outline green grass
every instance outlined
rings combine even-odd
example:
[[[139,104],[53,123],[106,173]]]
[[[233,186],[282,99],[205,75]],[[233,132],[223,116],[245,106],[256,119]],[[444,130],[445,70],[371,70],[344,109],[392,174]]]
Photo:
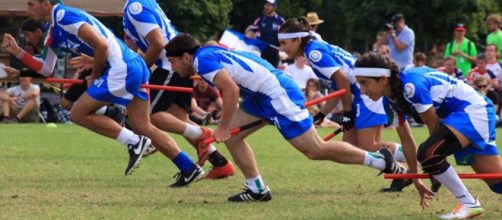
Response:
[[[232,177],[222,180],[203,180],[183,189],[172,189],[165,186],[173,181],[172,177],[177,171],[173,164],[160,154],[144,159],[141,166],[133,176],[125,177],[123,173],[128,159],[125,149],[115,141],[105,138],[74,125],[60,125],[56,128],[46,128],[42,124],[30,125],[0,125],[0,219],[233,219],[237,218],[266,219],[434,219],[436,214],[448,211],[455,205],[455,198],[444,189],[440,191],[438,198],[431,203],[431,207],[425,210],[420,209],[418,195],[412,186],[401,193],[382,194],[377,191],[389,183],[381,177],[375,177],[378,172],[363,166],[350,166],[327,162],[310,161],[287,143],[272,126],[268,126],[250,137],[248,141],[254,149],[263,178],[272,190],[273,200],[267,203],[257,203],[235,204],[226,202],[227,197],[242,190],[244,180],[240,172]],[[474,194],[479,197],[486,210],[485,219],[502,219],[502,197],[491,192],[483,182],[476,180],[464,181]],[[180,146],[190,154],[195,155],[194,151],[180,136],[174,136]],[[384,130],[383,139],[398,141],[397,136],[393,130]],[[413,131],[419,143],[426,137],[426,129],[420,128]],[[456,167],[460,172],[472,172],[469,167]],[[322,128],[319,132],[324,135],[331,131]],[[229,155],[224,147],[220,146],[222,153]],[[206,164],[205,171],[211,168]]]

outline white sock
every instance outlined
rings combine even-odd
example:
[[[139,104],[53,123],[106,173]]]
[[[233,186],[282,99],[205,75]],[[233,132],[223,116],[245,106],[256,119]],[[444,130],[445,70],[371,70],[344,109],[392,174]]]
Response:
[[[217,150],[215,146],[212,144],[211,143],[208,151],[208,155],[212,153]]]
[[[258,175],[258,176],[250,178],[246,180],[246,184],[249,189],[255,193],[263,193],[266,189],[266,187],[261,177],[261,175]]]
[[[117,138],[116,138],[120,143],[124,145],[135,144],[139,142],[139,136],[135,134],[130,130],[124,127],[123,127],[120,132]]]
[[[385,164],[386,166],[385,160],[379,156],[378,156],[374,153],[370,152],[366,152],[365,155],[363,164],[376,169],[380,170],[380,171],[385,169]]]
[[[396,148],[393,154],[393,157],[396,162],[400,162],[402,163],[406,162],[406,160],[405,156],[403,152],[403,148],[401,144],[395,143],[396,147]]]
[[[467,189],[461,180],[452,166],[450,166],[444,173],[437,175],[433,175],[433,177],[446,187],[449,191],[453,193],[459,201],[460,203],[465,204],[467,203],[472,204],[476,202],[474,198]]]
[[[201,127],[192,125],[187,123],[187,126],[185,130],[182,135],[185,137],[192,139],[195,139],[200,137],[203,133]]]
[[[104,115],[106,112],[108,106],[104,106],[95,111],[96,114],[100,115]]]

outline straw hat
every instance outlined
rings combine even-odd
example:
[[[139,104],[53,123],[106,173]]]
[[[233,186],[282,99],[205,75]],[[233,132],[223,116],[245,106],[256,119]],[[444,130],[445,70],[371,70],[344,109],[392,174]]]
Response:
[[[319,18],[317,13],[315,12],[309,12],[308,14],[307,12],[306,18],[310,26],[311,25],[316,25],[320,24],[324,22],[324,20],[320,19]]]

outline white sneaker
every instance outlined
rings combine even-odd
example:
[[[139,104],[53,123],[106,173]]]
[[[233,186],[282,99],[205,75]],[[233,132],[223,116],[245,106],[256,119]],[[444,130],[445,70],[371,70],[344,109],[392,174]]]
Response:
[[[473,218],[479,216],[484,213],[483,212],[483,207],[482,209],[481,205],[477,198],[474,204],[458,204],[451,212],[444,214],[440,215],[439,218],[444,219],[468,219]]]

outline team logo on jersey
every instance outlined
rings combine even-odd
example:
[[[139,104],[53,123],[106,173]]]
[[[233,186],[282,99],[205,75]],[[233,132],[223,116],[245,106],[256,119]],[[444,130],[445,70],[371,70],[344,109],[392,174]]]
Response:
[[[129,10],[132,14],[136,15],[141,13],[142,11],[142,5],[140,3],[136,2],[135,2],[131,4],[129,8]]]
[[[65,14],[65,10],[58,10],[57,14],[56,15],[56,20],[59,22],[62,20]]]
[[[407,98],[412,98],[414,96],[415,92],[415,86],[411,83],[406,83],[404,87],[404,92]]]
[[[313,61],[314,62],[319,62],[322,58],[322,54],[321,52],[317,50],[314,50],[310,52],[309,55],[309,59]]]

